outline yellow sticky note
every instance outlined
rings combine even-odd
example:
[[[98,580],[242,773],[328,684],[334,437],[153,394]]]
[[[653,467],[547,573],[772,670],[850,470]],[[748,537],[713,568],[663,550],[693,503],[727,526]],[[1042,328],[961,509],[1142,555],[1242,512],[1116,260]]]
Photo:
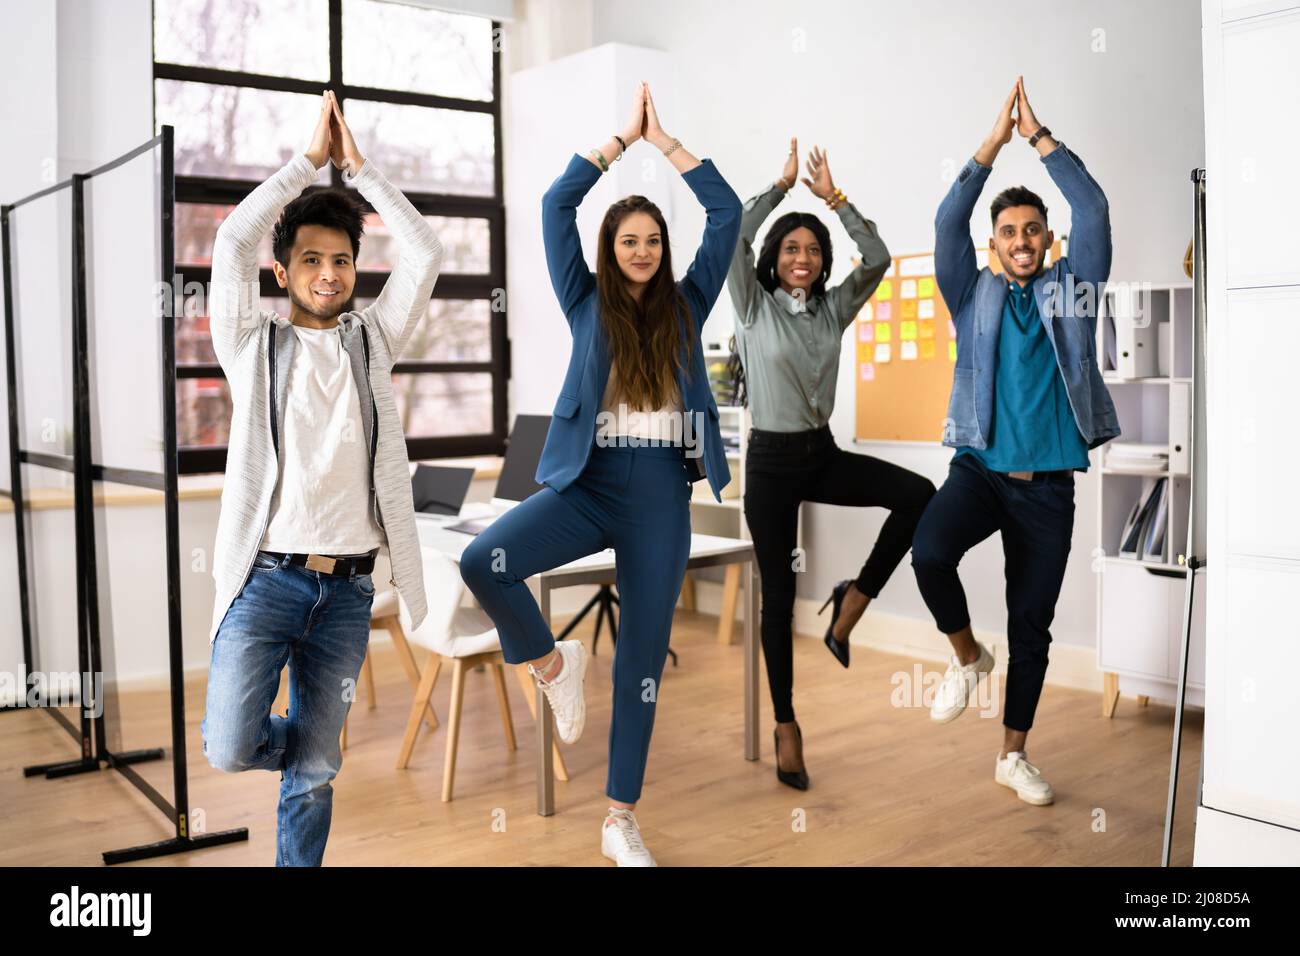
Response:
[[[948,345],[949,361],[955,362],[957,358],[957,344],[955,340],[949,340]]]
[[[889,323],[883,322],[876,323],[875,340],[878,342],[889,342],[891,339],[891,327]]]
[[[881,281],[877,287],[874,298],[879,301],[884,301],[892,299],[893,295],[893,288],[891,280],[886,279]]]
[[[905,321],[900,322],[900,340],[915,340],[917,337],[917,323],[914,321]]]
[[[930,339],[934,339],[935,335],[934,321],[923,319],[918,322],[918,338],[922,340]]]
[[[926,277],[920,279],[918,283],[918,295],[922,298],[933,298],[935,290],[935,283],[933,277]]]
[[[928,339],[923,339],[920,343],[920,354],[922,359],[933,359],[935,356],[935,341],[932,338]]]
[[[917,318],[918,310],[918,302],[914,299],[909,300],[903,300],[901,304],[901,319],[913,319]]]

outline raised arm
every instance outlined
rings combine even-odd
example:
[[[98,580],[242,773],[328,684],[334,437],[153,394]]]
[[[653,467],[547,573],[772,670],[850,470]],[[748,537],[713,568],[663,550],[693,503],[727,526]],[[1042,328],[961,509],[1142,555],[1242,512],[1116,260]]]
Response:
[[[755,317],[754,306],[763,290],[757,279],[756,258],[753,247],[759,229],[797,181],[797,138],[792,137],[782,177],[749,199],[742,207],[739,238],[734,251],[727,275],[727,287],[737,320],[742,327],[750,327]]]
[[[738,197],[710,160],[699,160],[676,139],[664,131],[648,86],[643,82],[641,86],[644,115],[643,138],[664,153],[706,211],[706,224],[702,240],[694,258],[679,286],[691,305],[692,316],[697,333],[707,318],[726,279],[728,266],[735,248],[740,226],[741,204]]]
[[[363,322],[375,326],[383,337],[388,350],[390,367],[397,362],[413,332],[426,312],[432,291],[440,271],[444,251],[441,243],[427,222],[400,191],[359,151],[336,100],[331,93],[331,160],[344,171],[344,182],[354,185],[375,210],[392,233],[398,245],[398,259],[375,301],[361,312]]]
[[[1095,301],[1100,301],[1101,287],[1108,278],[1112,260],[1112,246],[1108,202],[1101,188],[1087,171],[1079,157],[1052,136],[1038,120],[1029,104],[1021,76],[1018,80],[1018,132],[1025,137],[1037,136],[1035,146],[1045,167],[1071,208],[1071,225],[1068,257],[1070,269],[1077,279],[1094,285]]]
[[[547,190],[542,199],[542,217],[544,250],[552,285],[566,320],[572,325],[572,310],[595,289],[595,277],[587,266],[576,224],[577,208],[602,173],[622,157],[623,152],[644,134],[646,85],[640,82],[634,92],[631,113],[621,133],[610,137],[605,143],[585,156],[574,153],[564,171]]]
[[[595,289],[595,278],[589,269],[584,257],[576,223],[576,208],[600,176],[600,169],[575,152],[564,171],[547,190],[542,199],[543,242],[547,266],[553,288],[567,321],[572,324],[571,311]]]
[[[213,248],[209,298],[210,333],[215,354],[228,377],[236,373],[235,357],[252,337],[261,321],[257,248],[286,206],[316,180],[317,172],[329,159],[331,101],[328,92],[322,95],[322,104],[317,126],[307,150],[296,155],[277,172],[243,199],[218,228]]]
[[[950,314],[956,319],[963,302],[973,290],[979,273],[970,228],[971,216],[999,151],[1010,139],[1014,123],[1013,110],[1019,91],[1014,86],[1005,102],[989,135],[959,172],[938,210],[935,221],[935,260],[936,280]]]
[[[879,236],[874,223],[864,218],[860,213],[835,186],[830,171],[826,152],[814,146],[807,161],[808,176],[802,181],[837,214],[858,248],[861,261],[843,281],[828,291],[826,297],[827,305],[836,317],[841,331],[848,327],[890,267],[892,261],[889,251]]]

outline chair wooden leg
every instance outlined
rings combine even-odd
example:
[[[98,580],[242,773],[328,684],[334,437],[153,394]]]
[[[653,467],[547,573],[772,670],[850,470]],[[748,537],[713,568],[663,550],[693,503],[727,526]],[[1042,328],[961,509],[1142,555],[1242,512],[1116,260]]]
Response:
[[[515,666],[515,672],[523,690],[523,695],[535,722],[537,717],[535,694],[535,683],[528,671],[526,663]],[[555,779],[566,782],[570,779],[558,744],[558,740],[552,740]]]
[[[454,661],[449,720],[447,731],[447,739],[441,800],[448,803],[452,798],[459,734],[462,712],[463,693],[466,668],[464,659],[459,658]]]
[[[503,666],[501,660],[493,660],[490,665],[497,694],[508,750],[513,751],[517,749],[512,717],[509,704]]]
[[[732,642],[732,634],[741,576],[742,565],[738,563],[731,563],[726,566],[718,628],[718,643],[729,646]]]
[[[418,688],[421,675],[413,653],[401,627],[400,620],[397,616],[390,616],[382,619],[385,628],[389,633],[412,688]],[[436,731],[440,725],[433,707],[430,702],[426,709],[425,719],[431,731]]]
[[[365,683],[368,703],[367,710],[373,710],[376,706],[376,698],[374,688],[373,669],[369,649],[368,648],[362,664],[361,676]]]
[[[681,604],[683,610],[696,611],[696,594],[695,581],[691,573],[687,571],[684,576],[681,592]]]
[[[1119,688],[1118,673],[1103,672],[1104,683],[1102,699],[1102,717],[1113,718],[1119,694]]]
[[[442,664],[441,656],[431,651],[413,700],[397,762],[397,769],[406,769],[420,728],[421,719],[439,676]]]

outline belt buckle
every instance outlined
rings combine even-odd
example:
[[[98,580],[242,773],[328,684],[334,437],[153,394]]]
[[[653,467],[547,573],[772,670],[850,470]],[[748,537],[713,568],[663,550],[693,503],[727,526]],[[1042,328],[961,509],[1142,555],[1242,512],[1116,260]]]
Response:
[[[326,556],[314,554],[309,554],[305,562],[305,566],[309,569],[323,573],[332,574],[337,563],[337,559]]]
[[[1015,471],[1007,473],[1009,477],[1026,481],[1032,481],[1034,476],[1035,472],[1031,471]]]

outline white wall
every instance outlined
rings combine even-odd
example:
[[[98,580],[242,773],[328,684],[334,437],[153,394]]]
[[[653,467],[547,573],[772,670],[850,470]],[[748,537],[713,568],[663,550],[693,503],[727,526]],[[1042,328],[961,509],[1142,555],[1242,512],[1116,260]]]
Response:
[[[152,137],[151,0],[58,0],[57,4],[0,0],[0,16],[7,38],[4,84],[0,84],[0,127],[6,131],[6,149],[0,152],[0,199],[8,203],[116,157]],[[103,332],[97,342],[107,378],[97,410],[104,414],[105,435],[136,458],[117,457],[110,463],[157,468],[119,440],[136,424],[121,412],[137,388],[151,422],[158,417],[161,399],[153,364],[141,363],[141,351],[156,355],[156,330],[147,309],[157,261],[153,215],[123,215],[118,208],[126,179],[147,175],[147,166],[139,164],[110,173],[87,190],[88,228],[97,241],[89,268],[93,319]],[[70,251],[69,202],[67,192],[15,210],[12,239],[21,267],[14,307],[23,317],[19,366],[24,385],[23,439],[27,447],[54,453],[70,452]],[[33,524],[41,666],[47,670],[76,668],[71,512],[46,512]],[[18,672],[22,665],[15,540],[12,513],[0,520],[0,670]],[[129,591],[115,594],[114,616],[125,613],[122,631],[157,628],[155,591],[166,586],[153,580],[138,594]],[[24,486],[70,487],[64,473],[28,466],[23,474]],[[6,390],[0,387],[3,462],[0,487],[9,488]],[[140,268],[143,251],[150,268]]]
[[[933,215],[954,173],[984,138],[1017,74],[1023,74],[1037,116],[1077,152],[1109,195],[1115,243],[1114,280],[1177,282],[1190,232],[1189,171],[1204,160],[1198,9],[1184,0],[1043,1],[1017,21],[997,16],[994,8],[954,0],[788,3],[605,0],[593,5],[592,43],[621,42],[662,50],[672,56],[674,89],[692,91],[662,115],[665,126],[699,156],[710,156],[744,198],[779,176],[789,136],[799,135],[802,154],[813,142],[825,146],[837,184],[871,218],[895,253],[933,249]],[[855,574],[884,519],[882,511],[805,505],[805,540],[811,563],[800,583],[800,597],[821,600],[836,580]],[[1078,481],[1075,541],[1053,631],[1058,642],[1095,645],[1094,580],[1088,555],[1094,544],[1096,476],[1093,471]],[[971,551],[962,567],[976,629],[1005,631],[1001,545],[995,538]],[[985,193],[986,203],[1003,187],[1023,183],[1044,195],[1053,229],[1068,233],[1068,209],[1032,152],[1017,138],[1002,152]],[[952,451],[936,447],[864,442],[853,450],[882,456],[942,482]],[[929,619],[906,561],[876,603],[880,610]],[[843,350],[837,407],[830,423],[841,446],[851,447],[854,425],[852,347]],[[726,342],[732,317],[724,296],[705,329],[706,341]],[[849,241],[838,224],[831,225],[838,252],[837,278],[849,269]],[[801,185],[782,208],[826,212]],[[987,243],[989,233],[979,212],[973,230],[978,243]],[[688,236],[695,231],[690,207],[680,214]],[[549,408],[541,396],[520,395],[532,408]],[[531,251],[511,249],[511,263]]]

